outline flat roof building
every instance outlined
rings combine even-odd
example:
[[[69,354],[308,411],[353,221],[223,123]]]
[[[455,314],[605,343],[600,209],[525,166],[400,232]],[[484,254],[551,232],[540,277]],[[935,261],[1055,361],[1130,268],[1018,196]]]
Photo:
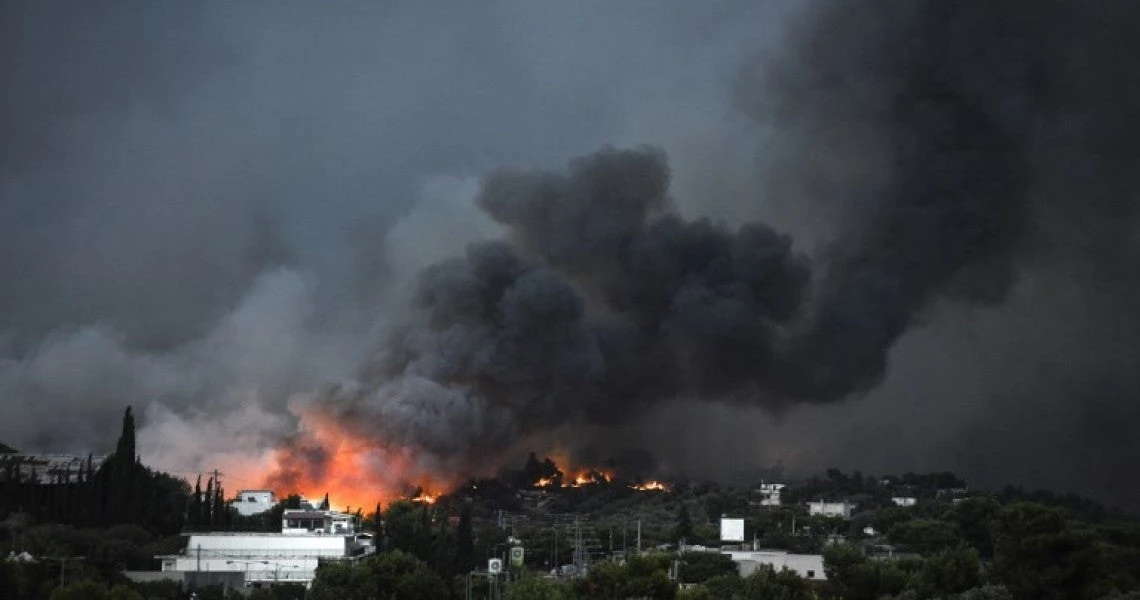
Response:
[[[241,490],[231,504],[238,512],[241,516],[251,516],[265,512],[275,507],[278,502],[275,493],[270,490]]]
[[[311,584],[320,561],[351,560],[375,552],[372,535],[361,531],[354,515],[328,510],[296,509],[284,511],[281,532],[215,532],[190,534],[186,550],[182,554],[159,556],[164,572],[241,572],[245,585],[271,585],[277,583],[294,583]]]
[[[780,550],[723,550],[722,553],[730,556],[737,565],[739,576],[747,577],[757,570],[761,565],[768,565],[779,571],[786,568],[795,572],[801,577],[809,580],[820,581],[827,579],[824,572],[822,555],[816,554],[795,554]]]

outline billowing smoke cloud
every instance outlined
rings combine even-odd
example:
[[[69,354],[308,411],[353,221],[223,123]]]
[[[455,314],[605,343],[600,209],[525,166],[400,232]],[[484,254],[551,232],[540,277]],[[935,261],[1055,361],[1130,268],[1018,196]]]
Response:
[[[780,327],[796,314],[809,278],[806,264],[791,250],[791,240],[760,224],[751,224],[733,230],[704,221],[687,222],[669,212],[669,173],[663,153],[653,150],[605,150],[572,162],[566,171],[500,171],[487,178],[476,202],[507,230],[507,240],[472,244],[465,256],[429,267],[419,275],[413,319],[382,344],[382,353],[360,384],[335,391],[325,402],[344,411],[345,422],[358,429],[375,429],[381,439],[446,458],[469,458],[474,450],[506,451],[522,435],[553,428],[569,419],[605,423],[619,422],[662,400],[682,396],[722,398],[738,394],[762,402],[778,379],[773,344]]]
[[[565,171],[499,172],[485,179],[478,205],[507,229],[506,242],[473,247],[465,257],[425,271],[416,300],[418,316],[390,341],[362,387],[329,399],[376,416],[358,421],[404,432],[401,444],[430,439],[429,451],[465,457],[471,448],[507,448],[516,437],[575,420],[613,425],[646,413],[650,405],[680,398],[730,399],[778,409],[795,402],[830,402],[875,390],[887,377],[890,352],[906,333],[951,301],[990,310],[1004,303],[1023,277],[1064,277],[1093,250],[1104,254],[1087,267],[1100,281],[1088,295],[1133,291],[1136,277],[1113,264],[1135,264],[1135,241],[1118,230],[1135,231],[1132,171],[1118,167],[1136,158],[1131,138],[1138,124],[1127,103],[1112,102],[1136,94],[1128,67],[1097,39],[1110,18],[1137,19],[1137,10],[1120,6],[1105,12],[1061,1],[1031,13],[981,3],[902,2],[852,6],[824,5],[809,10],[790,38],[786,57],[744,74],[741,106],[793,140],[764,159],[784,170],[768,189],[830,195],[819,203],[844,213],[814,261],[815,279],[789,239],[758,223],[726,227],[680,218],[670,210],[668,169],[657,151],[604,151],[572,162]],[[1060,247],[1077,239],[1094,246],[1072,253]],[[1104,383],[1097,387],[1098,411],[1106,408]]]
[[[173,12],[128,2],[100,10],[9,4],[0,9],[0,277],[12,283],[0,297],[0,440],[22,448],[85,451],[106,443],[125,402],[142,408],[141,449],[162,467],[185,472],[250,460],[250,474],[270,466],[280,439],[310,457],[292,466],[319,471],[339,458],[303,428],[315,413],[376,446],[375,465],[357,471],[383,477],[386,463],[416,461],[420,472],[468,473],[474,448],[490,456],[551,440],[589,460],[648,447],[661,466],[700,475],[717,471],[707,447],[750,464],[877,469],[958,469],[986,484],[1021,480],[1140,502],[1119,475],[1137,461],[1134,350],[1140,331],[1131,303],[1139,287],[1136,187],[1138,76],[1128,62],[1140,13],[1132,4],[1049,0],[1029,11],[984,2],[887,1],[871,3],[739,2],[719,9],[576,3],[459,8],[420,3],[334,10],[279,3],[271,9],[205,2]],[[293,470],[280,479],[301,482],[310,474]]]
[[[866,408],[813,413],[809,421],[787,424],[791,436],[807,427],[839,443],[817,442],[796,452],[877,458],[887,468],[916,468],[897,448],[919,449],[928,461],[957,464],[989,484],[1020,481],[1095,492],[1136,505],[1138,486],[1120,484],[1119,469],[1140,457],[1140,449],[1105,425],[1106,416],[1135,430],[1137,379],[1124,356],[1140,338],[1132,302],[1137,290],[1138,229],[1136,163],[1140,78],[1119,50],[1137,46],[1130,32],[1140,23],[1140,8],[1125,2],[1090,4],[1060,0],[1036,4],[1031,10],[1005,3],[880,2],[861,4],[816,3],[788,33],[780,60],[758,60],[743,72],[737,104],[780,135],[766,150],[760,175],[776,202],[805,203],[833,216],[813,306],[793,364],[808,364],[806,381],[832,398],[851,388],[870,391]]]

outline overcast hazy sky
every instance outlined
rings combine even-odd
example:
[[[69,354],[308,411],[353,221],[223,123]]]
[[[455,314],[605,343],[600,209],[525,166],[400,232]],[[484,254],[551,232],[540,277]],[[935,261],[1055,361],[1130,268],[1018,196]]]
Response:
[[[74,451],[109,448],[123,405],[136,404],[144,460],[182,473],[215,466],[229,456],[262,452],[295,425],[287,406],[318,387],[354,377],[379,344],[378,330],[403,318],[409,287],[420,268],[462,252],[466,243],[502,234],[474,205],[482,174],[501,167],[555,167],[605,146],[658,145],[668,154],[676,210],[685,217],[705,216],[730,226],[758,218],[794,236],[797,251],[823,257],[864,205],[847,189],[878,186],[889,176],[879,144],[889,124],[867,106],[895,92],[890,69],[861,54],[872,40],[917,26],[905,3],[885,3],[869,15],[791,0],[736,2],[192,2],[8,2],[0,6],[0,392],[0,440],[22,449]],[[1134,354],[1140,335],[1132,304],[1136,230],[1127,170],[1135,170],[1135,117],[1111,111],[1101,121],[1072,110],[1064,126],[1033,128],[1030,184],[1039,203],[1013,285],[998,304],[970,306],[932,297],[891,352],[883,385],[846,401],[793,408],[777,416],[759,408],[679,399],[620,427],[631,445],[650,450],[665,471],[723,476],[742,465],[819,469],[834,465],[866,471],[953,470],[980,484],[1020,483],[1069,489],[1140,507],[1140,485],[1125,480],[1140,455]],[[1107,59],[1091,74],[1079,64],[1102,56],[1078,51],[1055,79],[1086,91],[1060,96],[1084,109],[1105,99],[1137,100],[1131,78]],[[1034,21],[1028,42],[1085,48],[1093,30],[1136,44],[1106,22],[1134,23],[1135,9],[1114,5],[1061,33]],[[1074,166],[1049,144],[1108,123],[1126,131],[1096,138],[1104,159]],[[1056,198],[1079,190],[1089,195],[1090,215]],[[1104,223],[1111,214],[1113,228],[1067,226],[1075,218]],[[994,103],[998,121],[1023,109]],[[1011,19],[982,10],[965,19]],[[1056,165],[1069,165],[1071,175],[1050,174]]]

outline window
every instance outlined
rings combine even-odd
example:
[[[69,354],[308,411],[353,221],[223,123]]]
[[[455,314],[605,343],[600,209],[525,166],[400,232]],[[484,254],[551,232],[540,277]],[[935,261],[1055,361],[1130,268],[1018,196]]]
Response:
[[[808,570],[807,573],[807,578],[814,578],[815,576],[815,571],[813,570]]]

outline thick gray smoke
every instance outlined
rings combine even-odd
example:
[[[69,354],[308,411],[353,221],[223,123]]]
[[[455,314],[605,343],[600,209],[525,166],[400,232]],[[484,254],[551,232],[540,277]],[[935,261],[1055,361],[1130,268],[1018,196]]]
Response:
[[[566,171],[500,172],[488,177],[476,202],[506,229],[509,240],[471,245],[465,257],[433,265],[419,276],[413,320],[383,344],[383,354],[359,387],[337,391],[327,403],[351,405],[349,422],[382,429],[381,439],[447,456],[470,457],[472,448],[506,450],[522,435],[553,428],[569,419],[613,424],[646,410],[652,403],[681,396],[720,398],[736,395],[760,402],[772,395],[774,342],[780,327],[795,315],[810,275],[802,259],[791,250],[791,240],[758,223],[731,230],[705,221],[687,222],[668,212],[669,173],[663,153],[651,150],[607,150],[573,161]]]
[[[1130,65],[1140,7],[1128,2],[1085,3],[1056,0],[1025,6],[1013,3],[909,1],[816,4],[790,32],[781,59],[756,61],[743,75],[737,102],[758,120],[781,131],[783,141],[767,149],[762,174],[776,202],[805,202],[835,215],[806,328],[793,350],[793,365],[805,365],[803,383],[829,397],[872,388],[861,417],[854,408],[813,415],[811,429],[829,437],[843,436],[850,456],[878,455],[887,468],[914,468],[897,450],[904,446],[975,473],[983,482],[1028,481],[1098,493],[1135,505],[1140,489],[1118,477],[1124,466],[1140,459],[1140,448],[1118,430],[1136,430],[1138,386],[1132,349],[1140,340],[1134,300],[1140,287],[1136,165],[1140,159],[1140,74]],[[804,424],[789,423],[788,431],[803,431]]]
[[[1131,107],[1140,87],[1126,61],[1102,41],[1140,18],[1140,10],[1124,4],[1047,3],[1031,12],[989,3],[899,2],[821,5],[807,12],[780,60],[767,60],[743,75],[741,107],[791,140],[764,157],[774,171],[769,193],[829,194],[819,204],[844,213],[815,259],[811,286],[807,261],[793,253],[790,239],[761,224],[717,225],[683,220],[670,210],[668,168],[659,152],[607,150],[575,161],[564,171],[501,172],[487,178],[477,203],[508,230],[507,242],[473,247],[466,257],[425,271],[417,295],[418,318],[393,339],[372,373],[378,382],[422,378],[420,386],[365,395],[375,407],[402,406],[401,432],[446,443],[433,449],[506,448],[515,437],[577,419],[619,427],[651,405],[679,398],[730,399],[775,409],[791,402],[831,402],[877,389],[887,376],[891,350],[907,332],[953,302],[996,311],[1024,279],[1089,282],[1084,301],[1101,312],[1112,295],[1135,293],[1136,230],[1134,191],[1138,115]],[[1119,414],[1130,417],[1133,394],[1097,362],[1091,371],[1084,356],[1055,376],[1071,381],[1052,393],[1060,405],[1085,401],[1071,379],[1095,381],[1098,412],[1120,402]],[[447,405],[459,405],[478,429],[451,428],[436,416]],[[1086,328],[1105,318],[1118,319],[1122,334],[1137,340],[1130,308],[1125,314],[1087,316]],[[1078,351],[1115,354],[1118,346]]]
[[[266,457],[313,402],[358,431],[417,449],[428,468],[465,472],[475,449],[511,451],[553,444],[590,460],[649,448],[663,469],[697,475],[722,475],[721,455],[747,466],[955,469],[978,483],[1022,482],[1085,491],[1138,506],[1140,486],[1119,482],[1140,457],[1134,352],[1140,333],[1133,301],[1140,286],[1140,240],[1136,207],[1140,76],[1130,63],[1140,16],[1134,3],[1045,0],[1029,9],[1007,3],[892,0],[854,3],[749,0],[717,4],[526,3],[345,5],[196,3],[172,9],[140,1],[98,7],[22,2],[0,4],[0,273],[0,441],[28,450],[87,451],[109,443],[124,403],[141,413],[140,449],[159,467],[190,472]]]

